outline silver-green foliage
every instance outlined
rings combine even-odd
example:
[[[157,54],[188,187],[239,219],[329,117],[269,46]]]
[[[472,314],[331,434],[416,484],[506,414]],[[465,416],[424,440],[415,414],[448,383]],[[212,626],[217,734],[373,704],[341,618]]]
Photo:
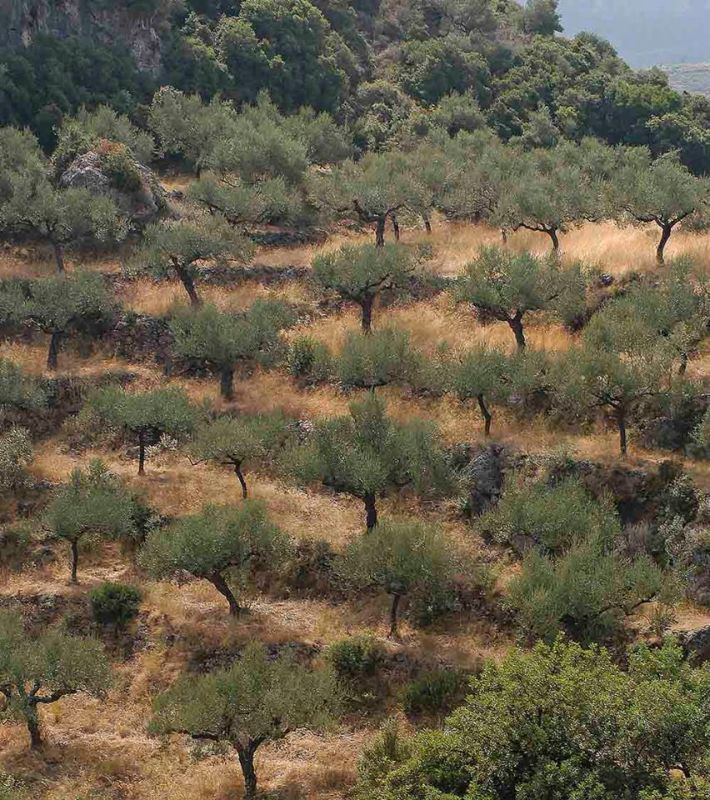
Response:
[[[99,642],[69,635],[57,630],[48,630],[38,636],[25,633],[20,615],[14,612],[2,611],[0,615],[0,692],[6,700],[0,713],[0,720],[22,720],[28,727],[33,748],[41,745],[39,707],[56,702],[67,695],[82,693],[100,696],[109,688],[111,681],[110,669]]]
[[[281,740],[290,732],[300,728],[321,729],[330,725],[338,713],[340,705],[340,693],[332,670],[309,671],[288,656],[270,658],[262,646],[254,644],[248,646],[231,667],[205,675],[180,678],[174,686],[156,699],[150,729],[153,734],[184,733],[194,738],[226,743],[235,749],[238,755],[245,783],[246,799],[253,800],[257,791],[257,776],[254,764],[255,753],[263,743]]]

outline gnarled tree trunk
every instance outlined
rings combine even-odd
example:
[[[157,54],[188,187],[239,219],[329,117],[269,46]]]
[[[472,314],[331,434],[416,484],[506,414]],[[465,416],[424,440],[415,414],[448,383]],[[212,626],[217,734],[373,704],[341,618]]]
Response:
[[[221,370],[220,375],[220,393],[222,398],[228,401],[232,400],[234,396],[234,388],[233,384],[234,376],[234,367],[226,367]]]
[[[47,361],[47,366],[48,370],[55,371],[58,366],[58,357],[62,333],[55,331],[51,333],[50,338]]]
[[[524,334],[524,330],[522,322],[523,313],[521,311],[517,311],[515,315],[508,319],[508,323],[514,334],[518,350],[521,351],[526,348],[526,340]]]
[[[361,326],[363,333],[367,334],[371,333],[372,327],[372,314],[374,302],[374,297],[368,296],[360,302],[362,312],[361,319]]]
[[[254,763],[254,756],[257,748],[251,743],[246,746],[237,745],[237,752],[244,780],[245,789],[244,800],[254,800],[257,795],[257,778]]]
[[[479,407],[484,420],[484,433],[486,437],[490,436],[490,432],[492,419],[492,415],[486,405],[484,395],[480,393],[477,398]]]
[[[665,249],[671,237],[673,229],[671,224],[661,225],[662,233],[657,249],[656,254],[657,263],[661,266],[665,264]]]
[[[225,597],[229,605],[230,615],[235,616],[239,615],[242,610],[235,596],[228,585],[222,574],[218,572],[214,572],[207,578],[217,590],[221,594]]]
[[[398,634],[398,611],[401,600],[401,594],[394,594],[392,597],[392,602],[390,610],[390,627],[388,637],[391,638],[396,638]]]

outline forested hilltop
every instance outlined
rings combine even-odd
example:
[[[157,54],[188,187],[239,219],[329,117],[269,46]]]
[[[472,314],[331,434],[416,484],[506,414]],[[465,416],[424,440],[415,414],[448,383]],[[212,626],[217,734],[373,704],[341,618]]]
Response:
[[[107,4],[100,0],[74,0],[59,7],[39,0],[4,0],[2,12],[8,19],[0,85],[0,125],[30,125],[46,148],[54,144],[56,125],[81,107],[107,103],[140,125],[153,92],[163,84],[208,99],[219,96],[239,104],[252,103],[265,90],[281,111],[292,112],[303,106],[333,114],[339,123],[347,125],[359,150],[384,148],[400,137],[444,118],[449,127],[474,128],[486,125],[504,140],[521,136],[541,144],[556,136],[577,140],[594,135],[611,144],[649,145],[655,154],[679,148],[685,163],[698,173],[710,168],[710,101],[673,92],[661,71],[633,72],[604,41],[586,34],[570,39],[563,38],[554,0],[533,0],[523,8],[512,0],[361,0],[351,4],[336,0],[248,0],[244,3],[213,0],[136,0]]]

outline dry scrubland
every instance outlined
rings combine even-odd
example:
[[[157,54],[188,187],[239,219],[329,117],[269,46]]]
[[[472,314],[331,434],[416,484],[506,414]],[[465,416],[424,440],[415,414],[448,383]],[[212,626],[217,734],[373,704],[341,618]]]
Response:
[[[152,696],[168,687],[195,653],[235,649],[252,638],[271,644],[298,643],[322,647],[351,633],[374,632],[388,649],[432,665],[437,660],[471,669],[485,656],[500,654],[513,642],[512,633],[476,616],[447,617],[426,630],[403,626],[401,642],[385,641],[386,596],[349,604],[291,598],[267,591],[252,599],[248,616],[230,621],[221,598],[207,582],[193,581],[178,590],[169,583],[147,583],[139,624],[144,644],[130,655],[112,653],[118,678],[105,703],[78,694],[43,710],[47,747],[41,757],[28,750],[24,726],[0,726],[0,771],[34,775],[42,800],[105,798],[195,800],[225,800],[239,795],[241,783],[237,761],[231,752],[198,760],[178,736],[167,746],[145,734]],[[99,456],[167,516],[194,512],[207,502],[239,501],[235,477],[225,468],[194,466],[181,454],[168,452],[150,460],[145,478],[135,477],[135,463],[116,451],[89,451],[73,456],[59,437],[38,442],[32,472],[37,479],[64,481],[73,469]],[[358,754],[377,721],[353,714],[325,735],[297,734],[259,749],[257,759],[262,790],[278,790],[284,798],[339,798],[353,782]],[[298,490],[262,474],[252,479],[253,496],[263,500],[274,520],[296,539],[324,539],[339,549],[362,527],[361,503],[346,497]],[[299,390],[284,371],[259,371],[238,377],[233,405],[220,399],[215,379],[170,378],[196,400],[253,413],[279,409],[305,419],[344,412],[351,398],[330,387]],[[375,326],[386,323],[409,331],[416,347],[432,352],[444,340],[461,346],[485,342],[512,348],[514,343],[505,323],[482,325],[443,294],[430,301],[397,305],[375,315]],[[68,586],[65,552],[57,545],[58,558],[43,568],[2,576],[1,594],[21,598],[56,595],[70,601],[104,580],[142,581],[131,562],[109,545],[83,557],[79,587]],[[563,238],[564,257],[596,264],[614,276],[654,269],[654,232],[606,225],[585,226]],[[540,420],[522,424],[500,410],[494,424],[495,440],[534,453],[567,451],[583,458],[612,463],[619,459],[616,431],[599,427],[589,434],[559,433]],[[393,415],[400,419],[420,417],[436,420],[449,443],[482,440],[478,409],[447,400],[415,399],[389,387],[382,392]],[[405,231],[404,241],[430,240],[434,248],[434,269],[442,275],[456,275],[482,245],[497,242],[500,234],[487,228],[440,222],[429,239],[420,231]],[[484,544],[452,507],[425,508],[407,498],[383,501],[382,515],[423,514],[439,520],[453,540],[496,566],[500,585],[512,569],[504,553]],[[99,347],[90,355],[79,354],[69,345],[61,357],[59,374],[93,376],[110,369],[132,370],[139,388],[162,386],[167,381],[158,366],[127,363],[107,356]],[[305,283],[286,283],[271,290],[253,281],[231,289],[205,288],[204,299],[226,309],[246,308],[256,297],[275,296],[315,307],[316,297]],[[119,287],[120,302],[137,312],[157,315],[186,300],[179,285],[142,280]],[[360,323],[354,308],[338,314],[316,314],[314,321],[287,334],[309,333],[334,347]],[[527,326],[530,347],[559,351],[570,346],[573,337],[558,325],[533,315]],[[44,340],[33,344],[0,342],[0,354],[36,374],[42,373],[46,353]],[[53,264],[7,251],[0,256],[0,277],[50,275]],[[308,266],[321,247],[260,250],[254,261],[277,266]],[[701,268],[710,269],[710,237],[678,234],[669,245],[669,255],[690,254]],[[668,453],[643,450],[633,442],[626,465],[646,466],[669,458]],[[540,234],[511,235],[509,247],[544,252],[549,240]],[[698,608],[680,608],[675,628],[697,627],[710,621]],[[683,466],[701,488],[710,489],[710,467],[687,459]],[[694,378],[710,374],[710,345],[707,341],[688,369]],[[370,241],[370,233],[333,235],[322,248],[332,249],[347,241]],[[643,636],[648,627],[647,609],[631,621]],[[88,264],[104,272],[120,270],[118,260]]]

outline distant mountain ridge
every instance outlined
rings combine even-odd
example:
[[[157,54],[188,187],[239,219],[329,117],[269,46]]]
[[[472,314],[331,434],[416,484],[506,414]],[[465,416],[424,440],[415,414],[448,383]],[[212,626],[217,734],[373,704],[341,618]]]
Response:
[[[671,86],[677,91],[701,94],[710,97],[710,62],[707,63],[664,65],[660,67],[668,76]]]

